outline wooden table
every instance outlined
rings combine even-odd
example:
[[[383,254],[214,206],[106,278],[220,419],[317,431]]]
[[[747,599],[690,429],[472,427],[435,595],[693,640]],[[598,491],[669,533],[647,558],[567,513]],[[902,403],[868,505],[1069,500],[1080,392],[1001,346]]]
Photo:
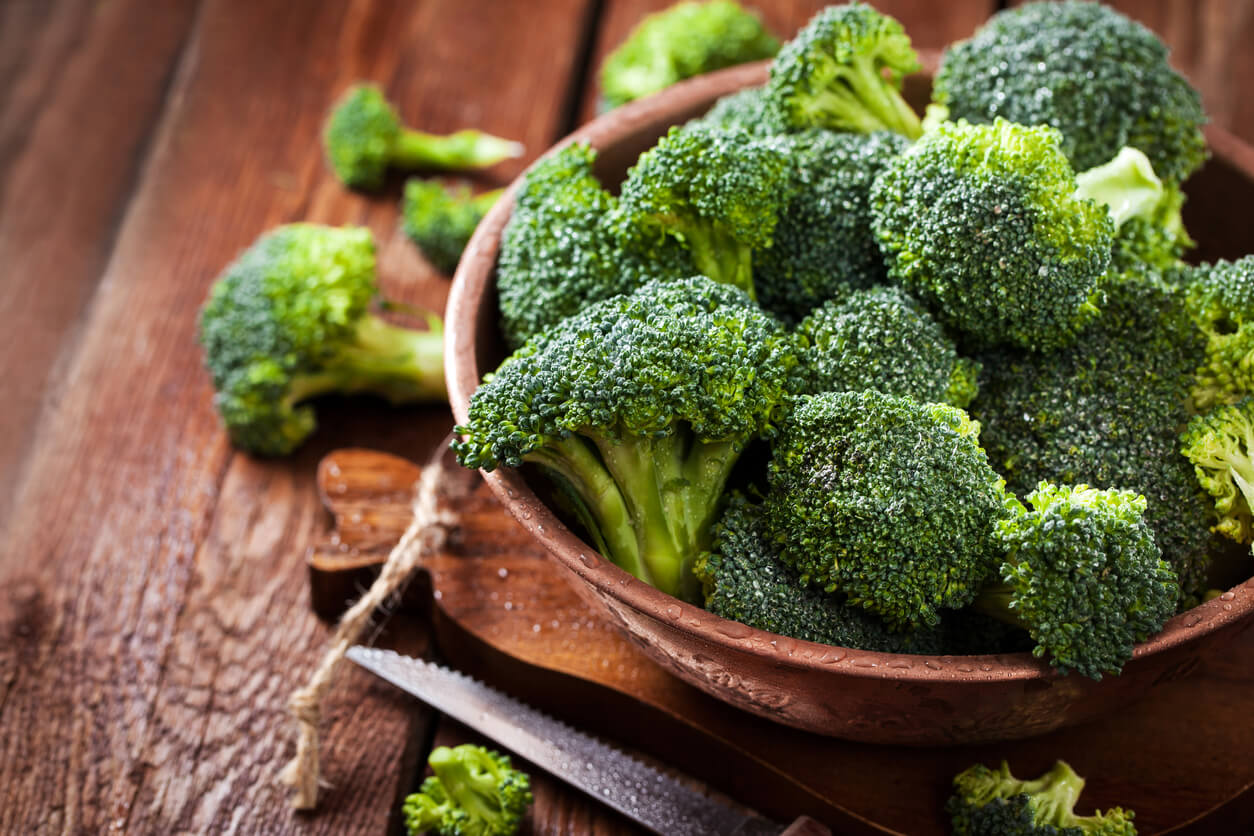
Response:
[[[299,0],[108,0],[12,0],[0,6],[0,472],[7,487],[0,500],[0,833],[375,833],[398,828],[398,801],[412,788],[430,743],[455,740],[462,733],[357,670],[344,672],[324,720],[327,789],[317,815],[293,815],[272,776],[292,753],[285,701],[319,656],[329,629],[309,612],[303,554],[328,523],[313,489],[315,463],[330,449],[356,443],[422,460],[451,426],[446,410],[328,402],[315,438],[291,459],[264,462],[232,451],[218,425],[194,336],[197,312],[212,278],[233,255],[271,225],[298,220],[371,226],[380,244],[380,270],[387,290],[412,301],[441,306],[448,282],[424,263],[397,228],[398,178],[378,197],[348,193],[327,172],[317,140],[322,116],[339,90],[358,78],[382,82],[411,123],[437,132],[471,125],[524,141],[530,158],[594,113],[599,58],[644,14],[665,0]],[[1175,60],[1200,85],[1214,120],[1254,140],[1254,103],[1245,93],[1253,74],[1254,2],[1123,2],[1176,47]],[[901,18],[919,46],[936,47],[969,33],[997,4],[978,1],[885,0],[877,5]],[[535,833],[636,833],[628,824],[540,775],[529,825]],[[426,645],[421,612],[395,614],[382,641],[414,653]],[[761,5],[773,30],[789,35],[822,3],[800,0]],[[528,159],[494,169],[483,183],[506,183]]]

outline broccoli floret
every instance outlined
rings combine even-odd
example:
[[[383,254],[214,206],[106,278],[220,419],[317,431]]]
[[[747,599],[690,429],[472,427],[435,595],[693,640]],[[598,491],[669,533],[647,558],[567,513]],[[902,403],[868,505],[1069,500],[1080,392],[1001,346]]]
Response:
[[[1110,162],[1077,174],[1077,196],[1092,199],[1107,207],[1116,228],[1111,268],[1118,271],[1153,269],[1161,272],[1176,269],[1183,255],[1194,244],[1183,227],[1181,213],[1184,197],[1178,188],[1165,186],[1155,173],[1146,154],[1137,149],[1125,146]]]
[[[456,268],[468,240],[482,218],[504,191],[499,189],[473,195],[466,184],[448,187],[434,181],[426,181],[414,178],[406,183],[401,210],[402,223],[405,233],[421,250],[426,258],[442,273],[451,274]]]
[[[486,469],[535,463],[559,484],[594,543],[612,562],[667,593],[696,601],[699,593],[690,569],[696,557],[710,545],[710,527],[717,517],[726,480],[747,441],[772,434],[795,386],[796,358],[789,334],[741,291],[700,276],[684,280],[650,282],[632,294],[601,301],[534,338],[507,360],[472,395],[466,424],[458,427],[454,448],[462,465]]]
[[[723,130],[700,124],[674,127],[629,170],[621,195],[624,234],[640,249],[639,241],[655,241],[658,235],[672,236],[687,247],[697,270],[711,279],[736,286],[755,297],[754,264],[757,254],[771,246],[776,224],[795,187],[788,144],[771,139],[761,139],[743,131]]]
[[[521,156],[524,150],[521,144],[474,130],[464,130],[443,136],[411,130],[403,126],[397,113],[376,85],[359,84],[350,88],[337,103],[327,118],[323,135],[327,157],[338,178],[348,187],[370,189],[381,187],[385,171],[390,167],[409,169],[421,168],[455,170],[485,168],[507,159]]]
[[[949,634],[944,628],[924,626],[915,631],[891,631],[886,623],[860,607],[849,605],[838,595],[802,583],[798,573],[779,559],[764,531],[761,508],[734,494],[714,531],[713,548],[698,559],[693,570],[702,583],[705,609],[720,616],[777,634],[820,643],[880,652],[939,654],[955,652],[947,641]]]
[[[1205,355],[1196,372],[1192,396],[1196,409],[1204,411],[1218,404],[1232,403],[1254,394],[1254,256],[1247,256],[1234,262],[1223,260],[1186,271],[1181,280],[1186,288],[1188,309],[1206,341]]]
[[[871,392],[844,392],[802,398],[782,428],[769,468],[769,489],[764,502],[766,527],[781,558],[800,573],[803,581],[845,594],[850,603],[871,610],[897,628],[937,624],[940,608],[961,608],[970,602],[1001,556],[992,525],[1009,513],[1010,498],[978,443],[979,427],[959,409]]]
[[[954,836],[1136,836],[1133,811],[1117,807],[1089,816],[1078,816],[1073,812],[1086,782],[1068,764],[1060,760],[1047,772],[1036,780],[1023,781],[1015,778],[1004,760],[999,770],[991,770],[981,764],[974,765],[953,778],[954,793],[946,804],[946,812],[951,818]]]
[[[710,0],[706,2],[681,2],[663,11],[646,16],[617,48],[606,57],[600,73],[603,109],[609,109],[655,93],[678,81],[707,72],[774,56],[779,49],[779,41],[766,30],[758,16],[730,0]]]
[[[1101,314],[1068,349],[1049,354],[1005,351],[981,355],[983,373],[971,413],[983,426],[982,440],[990,458],[1016,493],[1027,493],[1040,481],[1132,490],[1148,499],[1146,519],[1165,558],[1179,575],[1183,603],[1191,604],[1204,591],[1213,540],[1207,533],[1209,503],[1179,449],[1178,432],[1188,421],[1187,401],[1193,373],[1202,356],[1202,340],[1183,309],[1182,292],[1150,276],[1122,274],[1103,283],[1106,298]]]
[[[884,261],[871,227],[870,191],[873,180],[886,165],[909,145],[901,135],[884,132],[869,134],[840,134],[816,128],[790,137],[797,189],[779,217],[772,246],[755,258],[755,283],[760,303],[789,323],[796,323],[819,305],[846,289],[883,283],[887,278]]]
[[[997,535],[1007,554],[1000,570],[1001,581],[982,590],[975,604],[981,611],[1026,629],[1036,642],[1034,656],[1049,656],[1050,663],[1065,673],[1073,670],[1097,680],[1105,673],[1118,674],[1131,655],[1135,644],[1158,632],[1175,610],[1179,589],[1175,573],[1163,559],[1144,517],[1146,498],[1130,491],[1093,489],[1086,485],[1058,486],[1043,481],[1027,498],[1033,510],[1020,510],[997,523]]]
[[[696,272],[686,251],[674,240],[647,239],[639,252],[623,248],[622,216],[617,199],[602,186],[593,171],[597,153],[586,144],[569,145],[538,161],[525,175],[503,234],[497,269],[497,287],[503,334],[511,348],[519,347],[531,337],[597,301],[632,291],[652,278],[682,278]]]
[[[1181,435],[1182,452],[1194,466],[1198,482],[1213,498],[1218,521],[1213,530],[1239,543],[1248,544],[1254,541],[1254,523],[1251,516],[1251,500],[1254,496],[1254,414],[1254,398],[1246,398],[1234,404],[1222,405],[1203,415],[1195,416]]]
[[[510,757],[477,745],[465,744],[455,747],[437,747],[430,754],[428,762],[435,774],[424,781],[418,792],[405,798],[402,811],[408,832],[413,836],[423,833],[434,833],[440,836],[513,836],[533,800],[528,774],[512,767]]]
[[[263,455],[283,455],[295,449],[315,428],[314,410],[301,402],[323,393],[374,393],[394,402],[445,400],[441,322],[434,314],[427,314],[428,331],[416,331],[390,324],[368,309],[377,294],[374,244],[369,230],[292,223],[263,235],[217,278],[201,313],[200,337],[216,393],[214,401],[235,446]]]
[[[915,139],[921,132],[919,118],[901,96],[903,77],[920,69],[916,54],[901,24],[863,3],[853,2],[823,9],[781,49],[771,68],[767,94],[782,123],[797,131],[815,127],[859,133],[889,130]]]
[[[691,121],[689,125],[702,124],[716,129],[745,131],[759,137],[769,137],[784,134],[787,128],[777,120],[778,115],[769,105],[764,87],[754,87],[740,90],[720,97],[706,114]]]
[[[952,341],[926,312],[899,288],[886,286],[851,292],[844,298],[831,301],[816,310],[796,328],[801,364],[807,378],[805,393],[872,390],[891,395],[965,408],[976,395],[979,366],[974,361],[959,357]]]
[[[1094,316],[1097,280],[1107,271],[1111,257],[1113,224],[1105,208],[1090,200],[1075,197],[1076,180],[1059,147],[1058,131],[1045,127],[1028,128],[998,119],[991,125],[943,123],[890,163],[873,183],[871,201],[875,231],[888,263],[889,275],[933,308],[942,322],[964,333],[974,345],[1013,344],[1041,352],[1068,344],[1082,325]]]
[[[948,48],[934,83],[934,99],[948,107],[951,118],[988,123],[999,117],[1025,125],[1049,124],[1062,132],[1062,149],[1078,172],[1110,161],[1124,145],[1144,150],[1162,180],[1177,186],[1206,159],[1206,145],[1200,127],[1206,120],[1197,91],[1167,64],[1168,50],[1151,31],[1107,6],[1095,2],[1030,3],[995,14],[972,38]]]

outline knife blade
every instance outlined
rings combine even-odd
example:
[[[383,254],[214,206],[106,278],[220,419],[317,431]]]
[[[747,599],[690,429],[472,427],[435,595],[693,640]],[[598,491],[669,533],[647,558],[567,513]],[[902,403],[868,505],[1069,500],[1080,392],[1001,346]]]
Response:
[[[822,825],[803,816],[787,828],[701,793],[604,742],[461,673],[388,650],[356,646],[347,650],[348,659],[496,742],[661,836],[790,836],[830,834]]]

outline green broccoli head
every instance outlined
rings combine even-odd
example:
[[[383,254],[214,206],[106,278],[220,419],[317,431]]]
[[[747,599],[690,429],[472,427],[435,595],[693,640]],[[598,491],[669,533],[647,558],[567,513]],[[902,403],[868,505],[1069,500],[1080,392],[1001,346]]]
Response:
[[[1168,65],[1166,47],[1150,31],[1111,8],[1094,2],[1030,3],[998,13],[970,39],[948,48],[935,80],[934,99],[948,107],[952,118],[987,123],[999,117],[1025,125],[1050,124],[1062,133],[1062,149],[1078,172],[1106,163],[1125,145],[1145,151],[1161,179],[1177,186],[1206,160],[1206,144],[1200,128],[1206,120],[1197,91]]]
[[[1182,282],[1186,288],[1188,309],[1206,341],[1205,355],[1197,370],[1192,396],[1196,409],[1204,411],[1218,404],[1233,403],[1254,394],[1254,255],[1234,261],[1222,260],[1185,271]]]
[[[483,217],[503,193],[499,188],[474,196],[466,183],[449,188],[438,182],[414,178],[406,182],[401,209],[401,221],[406,234],[438,270],[448,275],[454,272],[469,239]]]
[[[1013,351],[990,352],[980,357],[983,368],[979,393],[971,406],[972,415],[981,422],[983,443],[994,466],[1004,474],[1011,489],[1024,494],[1041,481],[1132,490],[1147,497],[1146,519],[1165,558],[1179,575],[1183,602],[1191,605],[1204,590],[1214,540],[1207,531],[1209,501],[1197,483],[1189,462],[1179,452],[1178,431],[1188,420],[1187,402],[1193,371],[1201,361],[1203,345],[1184,308],[1182,291],[1151,276],[1125,273],[1103,284],[1106,299],[1100,317],[1088,326],[1070,348],[1048,354]]]
[[[787,127],[778,121],[778,113],[770,107],[764,86],[743,89],[726,95],[717,100],[708,112],[689,123],[706,125],[714,129],[744,131],[763,138],[784,134]]]
[[[788,145],[772,139],[760,139],[744,131],[723,130],[697,123],[671,129],[654,148],[641,155],[636,165],[629,171],[621,193],[623,228],[630,239],[655,240],[659,234],[679,239],[689,251],[697,270],[716,281],[732,284],[754,296],[753,268],[756,254],[772,246],[774,229],[795,185]]]
[[[435,774],[424,781],[418,793],[408,795],[402,807],[408,832],[413,836],[431,831],[442,836],[511,836],[516,832],[533,799],[528,775],[512,767],[509,757],[478,745],[465,744],[455,747],[436,747],[427,759]]]
[[[633,293],[601,301],[533,338],[498,368],[471,397],[466,425],[458,427],[454,448],[462,465],[487,469],[533,462],[551,477],[603,554],[626,570],[666,592],[695,600],[697,593],[690,566],[707,546],[727,478],[747,441],[773,434],[796,384],[796,357],[787,331],[739,290],[701,277],[650,282]]]
[[[956,776],[953,782],[954,792],[946,804],[946,812],[950,816],[954,836],[1136,836],[1133,811],[1115,808],[1089,816],[1077,816],[1073,811],[1086,782],[1066,762],[1058,761],[1053,768],[1037,779],[1026,781],[1015,779],[1004,760],[999,770],[991,770],[981,764],[974,765]]]
[[[871,610],[897,628],[938,623],[940,608],[961,608],[971,601],[1000,556],[992,524],[1009,513],[1010,498],[978,443],[979,428],[960,409],[867,391],[823,394],[802,398],[783,428],[770,463],[764,515],[769,533],[783,560],[799,572],[803,580],[846,595],[849,603]]]
[[[884,260],[872,230],[870,199],[871,185],[877,175],[909,145],[901,135],[881,131],[870,134],[842,134],[816,129],[788,137],[798,187],[781,213],[772,246],[755,258],[755,284],[760,303],[789,323],[796,323],[819,305],[849,288],[865,287],[887,281]]]
[[[804,393],[874,390],[886,394],[966,408],[977,392],[978,363],[959,357],[952,341],[924,309],[897,287],[882,286],[852,292],[815,310],[796,329],[802,367],[808,378]]]
[[[447,169],[451,170],[485,168],[523,153],[523,147],[518,143],[473,130],[462,130],[444,137],[406,129],[394,109],[377,86],[369,84],[357,84],[347,90],[330,112],[324,126],[323,139],[328,160],[337,177],[346,185],[353,188],[374,189],[382,185],[388,167]]]
[[[601,86],[604,108],[609,109],[655,93],[678,81],[707,72],[774,56],[780,44],[764,27],[759,17],[731,0],[709,0],[705,2],[680,2],[663,11],[646,16],[617,48],[607,56],[601,68]]]
[[[1254,521],[1250,515],[1254,491],[1254,398],[1246,398],[1234,404],[1220,405],[1204,415],[1194,416],[1181,436],[1182,453],[1193,464],[1198,482],[1213,498],[1218,521],[1213,530],[1239,543],[1248,544],[1254,542]]]
[[[374,392],[395,402],[446,398],[442,370],[442,336],[437,317],[429,316],[430,331],[420,332],[393,326],[368,310],[376,295],[374,243],[368,230],[292,223],[263,235],[217,278],[201,313],[200,337],[215,390],[215,404],[235,445],[263,455],[284,455],[299,445],[315,428],[314,411],[302,401],[327,392]]]
[[[1135,644],[1158,632],[1174,612],[1179,592],[1176,574],[1163,559],[1144,517],[1146,498],[1130,491],[1093,489],[1086,485],[1059,486],[1043,481],[1027,498],[1033,510],[1022,510],[997,522],[997,536],[1008,555],[1000,570],[1002,582],[982,591],[976,605],[989,614],[1004,618],[1026,629],[1037,643],[1032,653],[1049,657],[1050,663],[1065,673],[1073,670],[1097,680],[1105,673],[1118,674],[1132,654]]]
[[[836,131],[864,133],[886,129],[915,139],[921,132],[919,119],[900,95],[904,76],[919,70],[918,58],[901,24],[863,3],[853,2],[823,9],[782,48],[772,65],[767,95],[781,122],[793,130],[821,127]]]
[[[1075,197],[1076,182],[1052,127],[1029,128],[999,119],[990,125],[943,123],[890,163],[874,182],[871,197],[874,229],[889,266],[889,275],[932,307],[944,323],[959,330],[977,345],[1013,344],[1041,352],[1067,345],[1097,310],[1094,301],[1098,280],[1107,270],[1111,257],[1113,224],[1105,208],[1090,200]]]
[[[677,242],[653,238],[640,251],[624,249],[618,201],[603,188],[593,171],[597,153],[585,144],[567,145],[539,161],[525,174],[502,238],[497,268],[497,285],[502,329],[509,345],[515,347],[591,304],[633,290],[653,278],[681,278],[695,273],[688,255]]]

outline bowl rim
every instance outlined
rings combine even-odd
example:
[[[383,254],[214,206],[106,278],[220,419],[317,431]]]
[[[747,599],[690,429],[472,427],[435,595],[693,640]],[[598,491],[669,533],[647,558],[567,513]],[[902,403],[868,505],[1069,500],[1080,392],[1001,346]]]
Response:
[[[603,596],[611,598],[659,622],[779,667],[830,670],[839,662],[842,676],[881,680],[888,679],[908,684],[973,681],[1048,682],[1064,676],[1033,653],[935,656],[878,652],[834,646],[781,636],[721,617],[665,593],[622,570],[574,534],[536,495],[517,469],[501,468],[481,473],[501,503],[556,560]],[[476,326],[482,305],[495,279],[496,252],[525,170],[511,183],[474,232],[454,276],[445,314],[445,371],[450,404],[458,425],[467,422],[469,399],[479,384]],[[586,142],[598,150],[636,126],[666,121],[669,115],[691,111],[727,93],[765,83],[770,60],[735,67],[680,82],[651,97],[620,107],[591,121],[552,145],[540,159],[573,142]],[[1138,661],[1184,645],[1254,615],[1254,580],[1252,576],[1211,600],[1171,617],[1158,634],[1137,645],[1125,669]],[[1231,160],[1254,177],[1254,149],[1227,132],[1207,126],[1206,134],[1214,152]],[[925,67],[935,67],[935,56],[923,55]]]

